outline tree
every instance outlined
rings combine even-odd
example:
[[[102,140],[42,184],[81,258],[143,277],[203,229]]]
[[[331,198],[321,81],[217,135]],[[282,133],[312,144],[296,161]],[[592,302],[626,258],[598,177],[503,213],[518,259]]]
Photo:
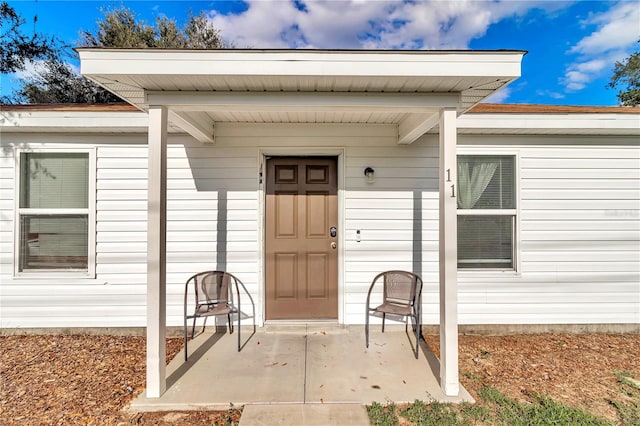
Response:
[[[622,86],[617,95],[620,105],[627,106],[640,106],[640,51],[637,51],[622,61],[616,61],[614,68],[614,72],[608,87],[614,89]]]
[[[136,19],[136,14],[124,6],[106,13],[104,20],[98,22],[98,29],[96,33],[84,30],[81,34],[81,44],[85,46],[100,47],[145,48],[211,49],[216,49],[228,47],[224,42],[219,31],[212,26],[203,12],[196,16],[190,15],[184,28],[178,27],[176,21],[163,16],[156,19],[155,26],[150,25]]]
[[[137,19],[134,12],[124,6],[119,8],[106,12],[103,20],[97,22],[96,32],[82,30],[80,44],[89,47],[156,48],[173,48],[214,49],[226,47],[218,30],[211,25],[204,14],[190,16],[184,28],[180,28],[175,20],[164,17],[157,18],[154,26]],[[33,76],[21,80],[22,87],[14,92],[14,100],[30,103],[105,103],[123,101],[119,98],[76,73],[62,58],[63,53],[57,55],[43,62]]]
[[[184,32],[187,42],[186,47],[196,49],[232,48],[233,46],[224,41],[219,30],[214,28],[208,20],[207,20],[205,15],[202,13],[196,16],[191,16],[186,25]]]
[[[147,48],[155,47],[156,35],[156,29],[152,26],[137,20],[134,12],[122,5],[120,8],[105,13],[105,18],[97,23],[98,29],[96,33],[86,30],[81,32],[81,45],[95,47]]]
[[[22,80],[22,87],[15,92],[14,96],[20,100],[26,100],[30,103],[106,103],[123,102],[120,98],[76,73],[67,62],[56,58],[46,61],[35,73],[32,77]]]
[[[8,3],[4,1],[0,3],[0,73],[6,74],[25,69],[26,62],[50,57],[56,53],[56,43],[54,38],[47,38],[35,32],[30,36],[24,34],[20,28],[26,23]],[[34,16],[34,28],[38,17]]]

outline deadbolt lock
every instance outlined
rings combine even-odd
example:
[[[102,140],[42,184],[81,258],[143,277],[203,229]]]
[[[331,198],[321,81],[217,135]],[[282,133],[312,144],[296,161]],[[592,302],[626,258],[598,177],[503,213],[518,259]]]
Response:
[[[338,248],[337,247],[337,246],[336,242],[332,242],[331,244],[331,248],[334,249]]]

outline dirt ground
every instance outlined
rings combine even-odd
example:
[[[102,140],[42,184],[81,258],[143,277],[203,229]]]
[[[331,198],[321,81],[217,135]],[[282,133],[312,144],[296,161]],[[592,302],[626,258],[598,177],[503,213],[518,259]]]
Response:
[[[231,424],[239,420],[240,411],[234,408],[224,412],[144,413],[129,413],[121,410],[145,387],[145,341],[143,337],[49,335],[45,336],[0,336],[0,424],[5,425],[178,425]],[[478,399],[476,391],[484,386],[493,387],[514,398],[526,400],[534,393],[550,396],[558,401],[617,421],[616,413],[608,401],[621,397],[615,371],[624,371],[640,379],[640,334],[538,334],[502,336],[460,336],[460,371],[462,384]],[[180,351],[182,343],[180,338],[167,341],[167,360]],[[426,335],[425,340],[435,353],[439,352],[438,336]]]
[[[622,399],[620,388],[615,372],[625,372],[640,380],[640,334],[537,334],[533,335],[490,336],[460,336],[459,343],[461,382],[477,401],[477,390],[486,386],[498,389],[507,396],[520,400],[532,400],[535,394],[544,395],[568,406],[579,408],[617,422],[617,413],[609,401]],[[439,356],[439,336],[427,335],[425,339],[432,350]]]

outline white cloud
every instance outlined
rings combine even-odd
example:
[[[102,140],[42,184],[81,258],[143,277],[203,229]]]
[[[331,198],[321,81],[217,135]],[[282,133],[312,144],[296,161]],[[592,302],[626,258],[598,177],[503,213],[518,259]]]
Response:
[[[486,103],[503,103],[508,99],[512,92],[512,89],[509,87],[501,89],[497,92],[496,92],[481,102]]]
[[[597,15],[593,15],[582,23],[596,25],[599,27],[597,31],[579,41],[576,45],[572,47],[571,52],[585,54],[597,54],[612,50],[624,49],[638,40],[640,36],[640,8],[637,2],[622,2],[618,6],[604,13]]]
[[[25,66],[23,70],[19,70],[13,73],[13,77],[17,79],[29,79],[37,75],[38,72],[44,70],[44,61],[40,60],[32,61],[28,60],[25,62]]]
[[[37,76],[37,74],[45,70],[45,60],[37,60],[33,61],[27,60],[25,63],[25,69],[16,71],[12,74],[12,78],[19,79],[31,79]],[[80,75],[80,68],[78,64],[71,63],[69,62],[65,62],[68,67],[72,70],[75,75]]]
[[[636,1],[619,3],[607,11],[599,14],[594,14],[581,23],[585,25],[595,25],[597,29],[570,48],[569,53],[578,55],[577,60],[567,66],[564,77],[559,80],[569,92],[582,90],[592,81],[611,71],[615,62],[621,60],[629,55],[632,48],[640,36],[640,10]]]
[[[563,99],[567,96],[565,94],[549,90],[536,90],[536,95],[540,96],[541,97],[549,97],[553,99]]]
[[[9,96],[14,92],[20,89],[22,85],[20,81],[23,80],[32,80],[37,77],[38,73],[44,71],[44,60],[37,60],[35,61],[25,61],[25,69],[6,75],[2,74],[2,80],[0,83],[0,96]],[[76,75],[80,75],[80,68],[78,64],[66,62],[66,64]]]
[[[534,7],[551,11],[567,5],[562,2],[534,1],[475,1],[471,0],[449,1],[426,0],[422,1],[372,1],[350,0],[333,1],[329,0],[298,1],[305,6],[299,8],[291,1],[270,1],[248,0],[247,9],[241,13],[224,15],[212,10],[210,17],[214,26],[219,29],[225,37],[239,47],[270,48],[366,48],[389,49],[466,49],[471,40],[484,34],[490,25],[508,17],[523,16]]]

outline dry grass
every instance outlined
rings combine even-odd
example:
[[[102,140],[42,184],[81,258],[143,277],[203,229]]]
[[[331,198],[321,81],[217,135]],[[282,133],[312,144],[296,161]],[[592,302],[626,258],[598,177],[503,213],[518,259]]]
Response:
[[[484,387],[491,387],[516,400],[532,400],[534,395],[548,396],[556,401],[614,421],[618,421],[618,412],[609,401],[621,399],[620,385],[616,373],[622,371],[630,373],[633,377],[640,378],[640,334],[537,334],[533,335],[491,336],[459,336],[461,382],[478,399],[477,391]],[[424,336],[429,346],[438,354],[440,349],[438,336]]]

